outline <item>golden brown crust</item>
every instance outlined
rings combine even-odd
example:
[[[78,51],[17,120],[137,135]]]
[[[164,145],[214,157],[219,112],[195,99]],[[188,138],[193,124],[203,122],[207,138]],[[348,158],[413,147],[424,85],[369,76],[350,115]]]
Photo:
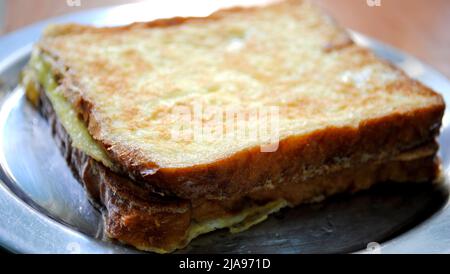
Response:
[[[104,34],[119,33],[136,29],[159,28],[165,28],[180,25],[188,22],[203,23],[214,20],[218,20],[224,17],[228,14],[243,12],[247,13],[255,12],[259,9],[266,7],[266,6],[241,7],[234,7],[218,10],[208,16],[202,17],[177,17],[156,19],[152,21],[144,22],[137,22],[129,24],[129,25],[113,27],[104,27],[100,28],[91,26],[75,24],[50,25],[44,30],[43,37],[53,37],[73,34],[90,33],[99,33]],[[285,3],[291,5],[296,8],[304,0],[284,0]],[[278,0],[273,3],[282,2]]]
[[[164,197],[156,194],[145,188],[139,187],[129,179],[115,174],[94,160],[89,159],[84,166],[82,183],[84,183],[87,189],[94,188],[99,188],[99,195],[95,197],[98,202],[105,207],[103,209],[105,225],[105,233],[109,237],[134,246],[139,248],[171,250],[184,245],[191,222],[191,218],[192,210],[189,201],[170,197]]]
[[[162,190],[187,199],[195,199],[201,197],[207,197],[213,199],[229,198],[236,194],[247,193],[253,188],[268,185],[280,185],[289,180],[307,179],[318,174],[326,174],[335,167],[340,168],[344,165],[351,166],[375,160],[386,161],[405,151],[430,142],[434,139],[439,130],[444,107],[433,107],[429,109],[421,109],[407,115],[401,114],[394,114],[390,116],[366,121],[357,128],[329,128],[317,131],[306,137],[292,137],[281,141],[278,150],[272,153],[264,153],[255,148],[240,152],[233,156],[210,164],[188,168],[166,169],[160,169],[154,174],[145,177],[139,172],[148,167],[129,167],[135,177],[145,181]]]
[[[103,211],[105,233],[109,237],[144,250],[165,252],[184,247],[189,241],[188,232],[193,223],[213,220],[223,217],[232,216],[251,206],[264,204],[275,200],[284,199],[292,206],[307,202],[315,202],[335,194],[345,192],[354,192],[365,189],[378,182],[394,181],[399,182],[424,182],[434,180],[438,173],[438,164],[434,156],[438,145],[431,143],[425,146],[423,152],[414,149],[410,157],[404,157],[405,160],[397,160],[378,162],[373,160],[319,175],[303,179],[296,175],[292,175],[279,184],[267,184],[254,187],[246,193],[229,198],[220,200],[210,199],[204,197],[190,200],[161,195],[157,193],[146,185],[115,173],[72,146],[70,138],[65,130],[58,120],[48,99],[41,90],[39,108],[41,112],[48,120],[51,126],[54,137],[74,174],[84,186],[92,202]]]
[[[107,39],[111,35],[152,28],[164,28],[217,21],[237,13],[258,13],[259,8],[245,9],[237,8],[218,12],[206,18],[174,18],[113,28],[96,28],[74,25],[57,26],[49,29],[39,45],[44,57],[48,59],[63,91],[88,127],[90,134],[107,149],[111,158],[121,167],[122,174],[115,173],[71,146],[70,138],[58,121],[48,101],[41,90],[41,109],[52,125],[53,131],[68,162],[92,198],[104,208],[106,233],[110,237],[142,249],[159,249],[172,250],[188,243],[187,233],[193,222],[201,222],[235,214],[248,207],[282,199],[293,205],[316,200],[338,193],[366,189],[376,182],[389,181],[427,181],[436,178],[437,166],[434,156],[437,150],[434,140],[439,130],[445,106],[442,97],[430,89],[411,79],[388,63],[378,60],[370,51],[356,46],[342,29],[314,12],[312,20],[305,23],[308,28],[320,28],[318,42],[312,55],[319,54],[323,60],[332,58],[338,65],[311,71],[302,80],[315,77],[322,72],[331,78],[330,85],[339,87],[345,98],[343,107],[350,106],[346,113],[359,110],[352,105],[370,108],[370,100],[376,100],[380,94],[388,95],[387,105],[395,96],[417,98],[417,102],[409,101],[409,107],[402,108],[400,103],[385,113],[376,111],[355,123],[334,124],[326,121],[323,126],[303,134],[290,134],[282,139],[276,152],[262,153],[259,146],[248,146],[223,157],[190,165],[170,166],[150,157],[153,153],[135,146],[105,138],[103,132],[109,124],[97,109],[104,102],[89,99],[85,92],[88,88],[71,62],[67,61],[65,49],[74,36],[98,34]],[[83,73],[95,77],[96,71],[111,90],[106,96],[114,96],[116,91],[132,87],[126,83],[127,79],[140,71],[153,71],[153,65],[143,61],[135,51],[124,51],[125,60],[131,60],[133,70],[110,80],[107,75],[123,71],[110,67],[103,54],[91,56],[93,69]],[[324,96],[320,100],[307,96],[298,98],[286,104],[288,115],[312,121],[322,117],[322,108],[337,107]],[[120,102],[127,102],[126,108],[116,116],[117,120],[128,121],[143,117],[132,98],[121,98]],[[232,62],[244,74],[250,71],[257,81],[267,81],[268,76],[260,71],[254,71],[240,58],[230,57],[226,62]],[[293,0],[270,8],[286,12],[286,6],[299,9],[302,2]],[[358,86],[361,77],[367,77],[367,68],[376,72],[373,78],[362,87]],[[398,158],[425,145],[427,149],[424,155]],[[288,90],[283,100],[299,90]],[[306,14],[292,13],[301,21]],[[140,129],[139,124],[130,122],[133,130]],[[321,84],[320,80],[312,83],[315,88]],[[280,81],[278,88],[283,88],[286,83]],[[381,99],[375,106],[383,107]],[[252,50],[262,50],[253,44]],[[279,53],[275,51],[272,55],[278,58]],[[384,77],[395,80],[379,80]],[[323,116],[330,120],[335,117]],[[422,104],[420,98],[427,102]]]
[[[262,204],[281,198],[286,199],[293,206],[307,202],[316,202],[333,195],[340,193],[351,193],[366,189],[378,182],[394,181],[399,182],[426,182],[434,179],[438,171],[438,165],[433,156],[409,161],[395,161],[376,164],[372,163],[366,165],[349,168],[323,176],[314,177],[301,182],[289,182],[277,188],[256,188],[247,195],[239,199],[218,201],[201,199],[190,202],[190,206],[186,207],[184,203],[178,203],[181,207],[175,208],[176,200],[165,204],[155,200],[146,200],[142,201],[134,197],[135,190],[124,187],[125,191],[117,191],[117,186],[129,186],[134,185],[129,180],[104,170],[97,182],[102,188],[101,195],[102,203],[105,207],[105,228],[108,236],[141,249],[151,250],[155,248],[170,250],[183,247],[188,243],[187,232],[193,221],[198,222],[212,220],[237,213],[248,206]]]
[[[149,160],[148,154],[136,147],[102,138],[101,133],[104,121],[98,119],[94,108],[96,104],[84,97],[80,91],[85,89],[69,66],[64,63],[54,45],[45,39],[88,33],[99,33],[106,35],[140,29],[168,27],[189,23],[203,22],[224,18],[228,15],[240,12],[256,12],[260,8],[246,9],[238,8],[219,12],[204,18],[177,18],[158,20],[146,23],[138,23],[123,27],[107,28],[97,28],[74,25],[57,26],[48,30],[47,35],[39,47],[51,57],[55,71],[61,78],[65,93],[88,126],[90,132],[107,150],[110,156],[121,168],[123,172],[140,181],[146,182],[165,193],[188,199],[203,197],[218,199],[229,198],[237,193],[250,191],[253,187],[261,187],[269,182],[275,185],[292,176],[307,178],[311,174],[324,172],[324,167],[333,166],[344,159],[348,166],[375,158],[388,159],[403,151],[433,140],[438,133],[445,106],[442,97],[430,89],[411,79],[395,68],[390,67],[401,75],[397,80],[385,86],[383,92],[392,93],[399,91],[403,94],[413,97],[418,95],[433,99],[434,103],[408,111],[394,111],[384,116],[361,121],[356,127],[350,126],[337,127],[332,125],[303,135],[286,137],[280,143],[279,149],[273,153],[259,153],[259,147],[250,147],[214,161],[182,167],[166,167],[153,160]],[[345,32],[336,27],[324,48],[326,52],[338,51],[342,54],[362,56],[355,62],[355,67],[376,62],[390,65],[386,62],[381,62],[369,51],[354,45]],[[301,1],[288,1],[288,5],[298,9]],[[136,112],[136,109],[129,109],[127,113]],[[318,104],[317,108],[327,107]],[[117,81],[118,89],[121,83]]]

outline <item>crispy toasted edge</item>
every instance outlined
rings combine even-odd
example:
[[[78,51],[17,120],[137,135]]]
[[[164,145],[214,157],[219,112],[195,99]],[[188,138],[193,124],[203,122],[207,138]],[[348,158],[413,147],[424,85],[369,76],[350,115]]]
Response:
[[[75,109],[87,125],[88,130],[96,141],[97,141],[110,153],[109,156],[118,166],[122,166],[123,170],[134,170],[138,166],[144,166],[145,173],[153,173],[158,171],[161,167],[154,161],[150,163],[144,155],[140,155],[139,151],[130,149],[119,144],[112,144],[107,142],[99,137],[101,122],[96,120],[93,108],[94,103],[88,100],[81,95],[80,90],[84,89],[81,84],[77,81],[76,77],[62,61],[58,53],[46,44],[46,40],[57,37],[82,34],[85,33],[97,33],[104,34],[119,33],[136,29],[159,28],[163,28],[180,25],[191,22],[207,22],[217,20],[224,18],[228,14],[248,12],[255,12],[263,8],[287,5],[297,7],[305,3],[310,4],[307,0],[275,0],[271,3],[248,7],[234,7],[217,10],[208,16],[202,17],[178,17],[159,19],[147,22],[138,22],[123,26],[109,27],[97,27],[70,23],[66,24],[50,25],[44,30],[42,39],[35,46],[35,50],[38,50],[40,55],[45,55],[47,62],[51,63],[54,75],[57,75],[58,81],[63,86],[63,90],[66,97],[73,105]],[[322,16],[329,18],[325,13],[317,13]],[[338,46],[339,42],[330,46],[331,48]],[[346,41],[354,42],[349,37]],[[116,153],[111,152],[116,148]],[[135,162],[141,162],[137,165]]]
[[[165,168],[161,170],[152,170],[153,172],[159,171],[158,176],[164,174],[168,177],[155,181],[152,171],[149,176],[140,176],[142,170],[148,171],[154,167],[144,166],[136,166],[131,163],[124,167],[123,172],[129,174],[133,178],[147,180],[160,191],[169,194],[173,194],[185,198],[190,198],[207,194],[217,195],[217,191],[210,189],[215,188],[221,192],[231,195],[234,190],[238,188],[242,191],[248,188],[253,188],[254,186],[245,182],[243,184],[230,184],[224,185],[213,182],[209,179],[222,172],[219,170],[230,170],[232,167],[238,169],[243,159],[252,159],[258,162],[258,158],[266,158],[259,152],[259,148],[251,148],[238,152],[230,157],[213,162],[192,167],[176,168]],[[359,138],[355,135],[362,135],[361,132],[375,128],[378,134],[389,131],[390,127],[394,126],[402,120],[413,121],[419,131],[430,131],[430,135],[427,139],[419,140],[419,142],[430,141],[429,138],[433,138],[438,132],[445,106],[442,100],[442,104],[429,106],[431,107],[417,109],[409,113],[393,113],[387,116],[364,121],[359,128],[353,128],[347,127],[341,128],[331,127],[320,130],[303,137],[294,136],[279,142],[282,148],[286,143],[305,142],[323,139],[323,135],[327,135],[337,139],[341,139],[346,136],[354,138]],[[198,182],[194,187],[187,189],[183,186],[183,182],[175,182],[176,177],[182,176],[188,179],[191,175],[193,177],[204,176],[200,174],[204,174],[205,179]],[[424,92],[434,92],[429,89],[423,86]],[[127,154],[128,160],[133,158],[133,155]],[[372,137],[376,139],[378,135],[374,134]],[[124,163],[127,163],[127,159],[122,159]],[[315,152],[309,155],[314,157]],[[415,84],[422,85],[416,81]],[[425,128],[430,125],[432,128]]]
[[[88,126],[89,131],[95,139],[104,146],[112,160],[133,177],[137,176],[145,180],[158,172],[164,172],[170,174],[181,174],[197,170],[216,169],[239,161],[240,157],[259,154],[259,147],[255,147],[236,152],[223,159],[217,160],[213,162],[184,167],[161,167],[154,161],[147,161],[146,157],[139,152],[119,144],[112,144],[99,138],[101,122],[96,120],[96,116],[93,110],[93,103],[82,97],[79,90],[84,88],[76,81],[76,76],[71,73],[58,57],[57,53],[45,45],[45,39],[53,37],[84,33],[113,33],[142,28],[168,27],[183,24],[189,22],[201,22],[223,18],[227,13],[244,12],[253,12],[263,7],[238,7],[218,11],[206,17],[178,17],[166,19],[159,19],[151,22],[139,23],[118,27],[98,28],[73,24],[51,26],[45,31],[44,38],[38,45],[39,49],[53,60],[52,68],[62,81],[66,97],[71,101],[75,108]],[[442,96],[415,80],[411,79],[403,72],[388,62],[375,57],[373,53],[355,44],[349,37],[350,42],[343,42],[341,47],[339,43],[323,50],[338,50],[351,46],[358,47],[367,58],[374,58],[389,65],[402,74],[408,80],[400,85],[418,86],[417,90],[422,94],[436,99],[434,104],[424,108],[416,109],[402,115],[414,118],[431,114],[436,124],[440,125],[445,106]],[[362,121],[359,127],[376,123],[385,124],[389,123],[398,113],[393,114]],[[288,4],[296,7],[306,1],[300,0],[286,0],[272,6]],[[306,138],[318,134],[318,131],[299,138]],[[333,128],[327,128],[322,131],[337,130]]]
[[[183,17],[178,16],[170,18],[163,18],[145,22],[137,22],[122,26],[106,27],[98,27],[73,23],[61,24],[55,24],[47,26],[44,30],[43,33],[44,38],[49,37],[54,37],[74,34],[91,33],[101,33],[103,34],[118,33],[135,29],[158,28],[165,28],[179,25],[190,22],[196,22],[200,23],[214,20],[218,20],[224,17],[228,14],[243,12],[255,12],[262,8],[271,7],[275,7],[279,5],[284,5],[297,6],[304,3],[309,3],[305,0],[273,0],[272,2],[253,6],[239,6],[220,9],[207,16],[197,17],[193,16]]]

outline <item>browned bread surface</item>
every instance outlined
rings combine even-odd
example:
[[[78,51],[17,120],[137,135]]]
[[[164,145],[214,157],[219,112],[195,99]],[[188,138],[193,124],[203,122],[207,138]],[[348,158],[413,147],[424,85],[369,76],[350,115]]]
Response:
[[[402,151],[433,140],[439,130],[444,108],[442,97],[352,42],[347,33],[307,1],[293,0],[261,8],[235,9],[220,11],[206,18],[175,18],[114,28],[95,28],[86,26],[66,25],[51,27],[38,45],[39,49],[50,57],[65,94],[87,124],[90,133],[107,151],[112,160],[131,176],[149,183],[163,192],[185,198],[208,197],[221,199],[266,183],[281,174],[287,177],[299,170],[306,171],[301,176],[305,178],[346,160],[348,165],[379,157],[389,158]],[[258,140],[232,138],[209,141],[198,140],[178,141],[169,136],[171,111],[178,106],[192,106],[199,102],[204,105],[229,106],[245,109],[274,106],[280,109],[280,147],[275,153],[260,153]]]
[[[281,199],[295,205],[343,192],[364,189],[379,181],[425,181],[435,179],[437,171],[435,138],[438,134],[445,106],[441,96],[352,42],[346,32],[306,1],[294,0],[262,8],[222,10],[206,18],[175,18],[114,28],[97,28],[73,25],[51,27],[37,46],[38,54],[50,63],[58,88],[80,116],[92,136],[107,152],[119,171],[112,171],[90,157],[89,152],[73,148],[70,137],[59,122],[41,88],[41,108],[49,119],[66,158],[92,198],[104,208],[107,235],[145,250],[163,249],[167,251],[184,246],[190,239],[188,232],[193,223],[207,221],[236,214],[249,207]],[[197,103],[222,107],[233,106],[243,111],[274,106],[280,109],[280,141],[277,151],[269,153],[260,152],[260,142],[250,139],[187,140],[179,141],[170,137],[171,111],[178,106],[194,107]]]
[[[304,180],[298,179],[287,180],[284,184],[272,188],[256,187],[249,192],[241,196],[236,196],[232,199],[210,200],[205,198],[189,200],[173,197],[162,196],[140,183],[115,173],[73,146],[70,137],[57,118],[47,97],[41,91],[39,109],[49,122],[54,136],[62,153],[72,170],[74,174],[83,185],[92,202],[103,211],[105,234],[111,238],[147,251],[168,252],[184,247],[196,236],[189,232],[193,225],[235,215],[252,206],[263,205],[275,200],[284,199],[291,207],[306,202],[316,202],[338,193],[359,191],[369,188],[375,183],[391,181],[400,182],[424,182],[434,180],[438,173],[438,163],[434,157],[437,147],[434,143],[429,144],[420,149],[416,149],[409,153],[404,153],[395,160],[383,162],[372,161],[346,168],[323,175],[318,175]]]

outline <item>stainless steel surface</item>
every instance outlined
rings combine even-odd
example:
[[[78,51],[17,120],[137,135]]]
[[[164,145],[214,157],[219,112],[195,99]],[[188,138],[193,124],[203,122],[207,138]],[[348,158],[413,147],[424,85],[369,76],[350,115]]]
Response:
[[[42,22],[0,39],[0,163],[1,167],[0,198],[0,244],[13,252],[40,253],[130,253],[136,250],[102,240],[100,215],[89,204],[80,185],[75,181],[53,141],[48,126],[25,100],[21,89],[16,87],[19,72],[27,60],[32,42],[38,38],[43,26],[49,22]],[[399,252],[450,253],[450,210],[448,206],[449,187],[447,182],[442,185],[382,185],[372,190],[351,197],[345,196],[336,197],[325,203],[302,206],[295,209],[284,210],[260,224],[245,232],[237,234],[220,231],[203,236],[193,241],[191,245],[179,253],[212,252],[267,253],[336,252],[364,252],[368,243],[377,242],[382,245],[375,251],[384,253]],[[442,93],[449,103],[450,83],[437,72],[413,58],[387,46],[358,34],[353,34],[358,42],[373,49],[376,53],[401,67],[412,76]],[[102,9],[53,19],[52,22],[68,22],[93,23],[99,25],[115,25],[134,21],[136,12],[144,8],[138,4]],[[450,140],[449,117],[447,110],[440,139],[444,175],[448,175],[450,170]],[[155,10],[151,15],[140,14],[139,20],[151,20],[158,16]],[[125,11],[121,19],[117,21],[117,11]],[[203,10],[200,14],[205,14],[210,11]]]

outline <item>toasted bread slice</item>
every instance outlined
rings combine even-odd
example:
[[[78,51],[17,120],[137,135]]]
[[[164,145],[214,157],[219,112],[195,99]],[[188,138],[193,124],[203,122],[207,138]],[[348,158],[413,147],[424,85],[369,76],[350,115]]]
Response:
[[[439,127],[444,108],[442,97],[352,42],[346,32],[307,1],[288,1],[262,8],[236,9],[220,11],[206,18],[178,18],[114,28],[97,28],[74,25],[52,26],[37,47],[49,60],[66,97],[86,123],[90,134],[103,146],[114,164],[134,177],[154,185],[165,192],[187,198],[204,195],[217,197],[247,190],[289,167],[299,170],[352,158],[357,162],[384,153],[406,149],[434,138]],[[260,153],[261,141],[250,138],[221,138],[206,141],[198,138],[181,141],[170,136],[171,128],[184,126],[172,118],[172,110],[179,106],[194,107],[195,104],[223,107],[229,106],[243,110],[275,106],[279,108],[279,149],[273,153]]]
[[[176,18],[112,28],[98,28],[75,25],[51,26],[37,46],[24,79],[28,98],[42,108],[42,101],[47,100],[69,138],[63,149],[78,154],[70,159],[89,193],[105,207],[106,229],[109,236],[146,250],[168,251],[181,247],[198,234],[217,228],[234,226],[246,219],[251,225],[282,206],[312,201],[341,192],[364,189],[379,181],[430,181],[437,177],[436,140],[445,106],[441,96],[353,42],[345,31],[307,1],[291,0],[264,7],[223,10],[204,18]],[[171,129],[191,128],[194,119],[174,119],[174,115],[181,107],[194,116],[198,105],[224,109],[231,108],[247,117],[254,110],[277,108],[277,144],[272,152],[261,151],[267,140],[245,135],[233,135],[229,138],[196,138],[195,134],[181,139],[173,136]],[[223,129],[223,120],[202,117],[200,124]],[[256,131],[259,125],[248,123],[248,131]],[[44,91],[46,100],[38,100]],[[163,219],[164,226],[157,225]]]
[[[293,206],[303,203],[320,201],[334,194],[345,192],[354,192],[366,189],[376,183],[392,181],[399,182],[426,182],[436,177],[439,170],[438,162],[434,155],[438,147],[434,142],[403,153],[393,159],[383,162],[372,161],[343,169],[304,180],[293,180],[273,188],[255,188],[249,194],[232,199],[213,200],[207,199],[186,200],[180,198],[160,195],[149,188],[124,176],[115,173],[73,145],[73,141],[57,116],[50,101],[42,90],[39,94],[39,109],[50,124],[57,143],[74,174],[85,188],[91,201],[103,212],[104,232],[108,237],[147,251],[166,253],[185,247],[191,240],[200,235],[221,228],[228,228],[233,233],[242,231],[266,219],[268,215],[288,206]]]

